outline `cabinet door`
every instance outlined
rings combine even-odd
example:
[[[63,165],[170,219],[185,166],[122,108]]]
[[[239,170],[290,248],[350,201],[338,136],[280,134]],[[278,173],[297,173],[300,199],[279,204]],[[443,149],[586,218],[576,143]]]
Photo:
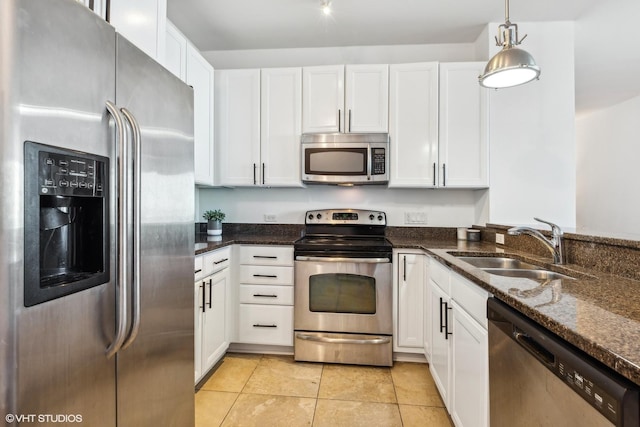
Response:
[[[262,69],[261,74],[261,156],[261,185],[272,186],[301,187],[300,145],[302,112],[302,68],[285,68],[283,69]]]
[[[110,0],[109,5],[109,21],[116,29],[121,34],[151,57],[163,64],[164,48],[166,32],[167,0],[138,0],[134,1],[126,0]]]
[[[398,256],[398,282],[397,333],[397,345],[400,347],[408,347],[422,350],[424,333],[423,328],[424,322],[423,318],[424,314],[424,295],[425,267],[426,256],[419,254],[408,254],[400,253]]]
[[[389,131],[391,141],[390,174],[389,187],[403,187],[426,188],[437,186],[438,140],[438,62],[390,65]]]
[[[485,427],[489,425],[488,416],[489,401],[488,338],[488,332],[458,305],[453,301],[453,333],[451,337],[452,345],[452,378],[451,415],[456,427]]]
[[[216,117],[216,143],[219,149],[218,166],[220,173],[220,184],[231,186],[252,186],[260,184],[260,69],[247,69],[245,70],[226,70],[216,71],[215,111]]]
[[[485,64],[477,62],[464,62],[460,63],[446,63],[440,64],[440,123],[439,127],[440,151],[440,187],[484,188],[488,186],[488,113],[489,109],[488,98],[488,91],[479,85],[477,78],[482,72]]]
[[[449,307],[450,307],[448,295],[443,291],[430,279],[431,303],[432,332],[431,355],[430,371],[446,407],[450,409],[450,378],[451,374],[450,357],[451,348],[450,343],[450,335],[446,334],[451,330],[452,325]]]
[[[204,306],[203,302],[204,288],[206,282],[202,280],[195,281],[194,290],[194,354],[195,382],[197,383],[203,374],[202,369],[202,325],[204,313],[203,310]]]
[[[229,278],[228,270],[223,270],[213,275],[205,281],[205,307],[202,336],[202,362],[203,366],[202,371],[204,375],[223,355],[228,345],[226,334],[226,291]]]
[[[187,42],[186,59],[186,83],[194,88],[194,176],[196,184],[214,185],[214,153],[213,130],[213,100],[214,72],[213,68],[191,44]]]
[[[187,47],[188,43],[186,37],[169,21],[167,21],[165,47],[165,53],[163,65],[170,71],[179,78],[184,81],[186,80],[186,75]]]
[[[388,64],[374,65],[346,65],[345,121],[343,126],[344,132],[388,132],[388,115],[389,73]]]
[[[303,67],[303,116],[302,133],[337,132],[344,132],[344,65],[334,66]]]

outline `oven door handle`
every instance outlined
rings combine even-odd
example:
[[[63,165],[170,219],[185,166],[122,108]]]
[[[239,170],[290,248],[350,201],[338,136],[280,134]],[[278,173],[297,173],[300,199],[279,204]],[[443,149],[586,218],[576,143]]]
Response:
[[[356,344],[360,345],[373,344],[387,344],[391,342],[391,337],[377,337],[369,339],[358,339],[336,338],[326,337],[311,335],[307,334],[297,333],[296,338],[309,341],[313,341],[326,343],[347,344]]]
[[[295,261],[302,261],[325,262],[337,262],[360,263],[391,263],[390,259],[386,257],[382,258],[361,258],[339,257],[328,257],[306,256],[299,255],[295,257]]]

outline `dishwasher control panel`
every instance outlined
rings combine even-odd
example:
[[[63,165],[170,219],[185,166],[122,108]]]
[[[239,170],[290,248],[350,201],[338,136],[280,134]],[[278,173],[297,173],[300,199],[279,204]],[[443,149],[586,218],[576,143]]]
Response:
[[[566,382],[574,391],[580,395],[608,419],[618,426],[619,414],[619,402],[596,383],[586,374],[577,370],[564,360],[558,358],[555,373]]]

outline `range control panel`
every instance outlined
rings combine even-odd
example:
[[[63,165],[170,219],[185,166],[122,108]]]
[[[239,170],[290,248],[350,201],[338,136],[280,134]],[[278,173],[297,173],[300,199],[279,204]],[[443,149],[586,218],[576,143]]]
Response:
[[[39,194],[44,195],[84,196],[103,197],[105,193],[105,181],[106,167],[105,162],[93,158],[76,156],[50,151],[39,151],[38,156],[38,178]]]
[[[338,209],[334,210],[324,210],[306,211],[305,224],[331,224],[368,225],[386,225],[386,215],[384,212],[378,211],[351,209]]]

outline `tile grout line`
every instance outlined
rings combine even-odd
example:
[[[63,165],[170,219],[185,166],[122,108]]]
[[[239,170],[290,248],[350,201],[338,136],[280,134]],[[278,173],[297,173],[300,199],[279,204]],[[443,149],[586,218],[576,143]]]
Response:
[[[235,405],[247,384],[257,368],[257,367],[262,360],[264,356],[265,355],[260,355],[260,357],[254,368],[251,373],[248,377],[240,391],[237,395],[234,401],[230,406],[218,427],[222,426],[233,408]]]
[[[316,393],[314,409],[311,426],[313,427],[313,426],[315,422],[317,412],[319,397],[319,393],[326,364],[322,363],[322,368],[320,374],[320,378],[318,384],[318,388]]]

